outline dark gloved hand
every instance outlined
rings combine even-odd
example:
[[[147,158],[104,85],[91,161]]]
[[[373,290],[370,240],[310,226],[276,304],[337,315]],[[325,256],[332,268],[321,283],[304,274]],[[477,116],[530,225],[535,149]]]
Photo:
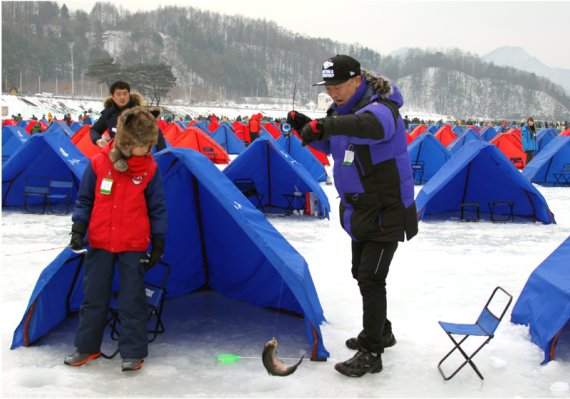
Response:
[[[159,237],[154,237],[152,240],[152,251],[148,254],[146,259],[141,259],[140,262],[145,264],[145,269],[148,271],[159,263],[162,258],[164,254],[164,248],[165,242],[163,238]]]
[[[87,228],[87,224],[80,222],[75,222],[72,226],[71,236],[71,240],[69,246],[74,253],[83,253],[87,251],[85,248],[86,243],[83,241]]]
[[[287,115],[287,123],[289,123],[293,128],[299,132],[300,132],[303,127],[308,123],[311,122],[312,119],[305,115],[296,111],[290,111]]]
[[[313,120],[305,125],[302,129],[300,133],[302,140],[302,145],[304,146],[311,143],[313,141],[322,139],[323,135],[323,127],[322,123],[318,120]]]

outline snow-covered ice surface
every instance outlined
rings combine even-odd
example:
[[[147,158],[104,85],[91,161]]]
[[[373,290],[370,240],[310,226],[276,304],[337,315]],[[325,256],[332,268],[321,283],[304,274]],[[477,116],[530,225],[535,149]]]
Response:
[[[544,195],[557,220],[556,225],[524,224],[465,223],[454,221],[420,222],[420,234],[411,241],[400,244],[388,277],[388,309],[398,343],[383,354],[384,371],[353,380],[334,371],[333,363],[348,359],[353,353],[345,347],[344,341],[358,332],[361,326],[361,301],[358,288],[350,273],[350,241],[339,225],[337,195],[333,186],[324,186],[333,210],[330,221],[304,217],[268,217],[270,221],[307,260],[328,322],[322,328],[325,345],[332,355],[327,362],[304,361],[293,375],[284,378],[268,376],[259,359],[242,359],[230,364],[219,363],[215,355],[225,353],[259,357],[264,343],[274,335],[280,340],[279,354],[289,364],[308,350],[301,321],[227,299],[208,291],[169,301],[165,305],[166,332],[149,346],[149,356],[139,372],[121,373],[119,360],[98,359],[78,368],[65,367],[62,357],[73,349],[74,318],[33,347],[10,350],[13,331],[20,321],[40,272],[68,242],[71,223],[70,216],[29,215],[9,212],[2,212],[1,323],[2,397],[404,397],[570,397],[570,357],[541,365],[542,351],[530,341],[528,327],[510,324],[511,307],[493,339],[474,359],[485,378],[482,382],[468,365],[450,381],[444,382],[437,369],[438,360],[453,346],[436,321],[474,322],[494,286],[501,285],[517,299],[529,275],[570,233],[570,189],[537,187]],[[104,350],[115,349],[106,341]]]

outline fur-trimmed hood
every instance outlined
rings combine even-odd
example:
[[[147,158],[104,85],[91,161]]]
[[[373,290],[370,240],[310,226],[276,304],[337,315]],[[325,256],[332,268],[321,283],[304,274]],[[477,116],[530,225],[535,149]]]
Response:
[[[377,95],[383,98],[388,99],[396,103],[400,108],[403,104],[403,99],[401,94],[398,88],[394,85],[387,79],[381,76],[377,76],[375,73],[366,70],[362,70],[362,75],[368,84]]]
[[[144,102],[142,95],[138,93],[130,93],[130,98],[129,103],[132,103],[131,107],[132,106],[139,106],[143,105],[143,100]],[[114,101],[113,100],[111,95],[104,100],[104,108],[108,108],[115,105]]]

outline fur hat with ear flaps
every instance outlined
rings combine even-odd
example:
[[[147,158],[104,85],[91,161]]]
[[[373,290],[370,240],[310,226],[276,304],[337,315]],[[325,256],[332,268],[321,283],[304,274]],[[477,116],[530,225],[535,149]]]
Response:
[[[144,147],[146,146],[150,147],[157,144],[158,138],[158,127],[156,119],[160,114],[160,107],[154,107],[150,108],[138,106],[122,111],[118,119],[117,126],[117,131],[114,140],[114,144],[109,154],[110,159],[114,164],[114,168],[121,172],[125,172],[128,168],[127,159],[131,157],[131,149],[140,146]]]

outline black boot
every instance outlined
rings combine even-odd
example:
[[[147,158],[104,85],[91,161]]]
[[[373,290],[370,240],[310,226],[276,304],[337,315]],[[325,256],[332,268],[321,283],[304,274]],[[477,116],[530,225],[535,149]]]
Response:
[[[360,377],[369,372],[372,373],[377,373],[382,371],[382,364],[381,355],[376,353],[371,352],[361,349],[352,358],[344,362],[337,363],[334,367],[339,372],[344,375],[351,377]]]
[[[382,339],[382,344],[383,348],[386,348],[394,346],[397,342],[392,332],[390,332],[390,333],[383,336]],[[350,349],[355,350],[359,350],[360,348],[359,341],[358,343],[358,338],[354,337],[353,338],[349,338],[346,342],[346,346]]]

